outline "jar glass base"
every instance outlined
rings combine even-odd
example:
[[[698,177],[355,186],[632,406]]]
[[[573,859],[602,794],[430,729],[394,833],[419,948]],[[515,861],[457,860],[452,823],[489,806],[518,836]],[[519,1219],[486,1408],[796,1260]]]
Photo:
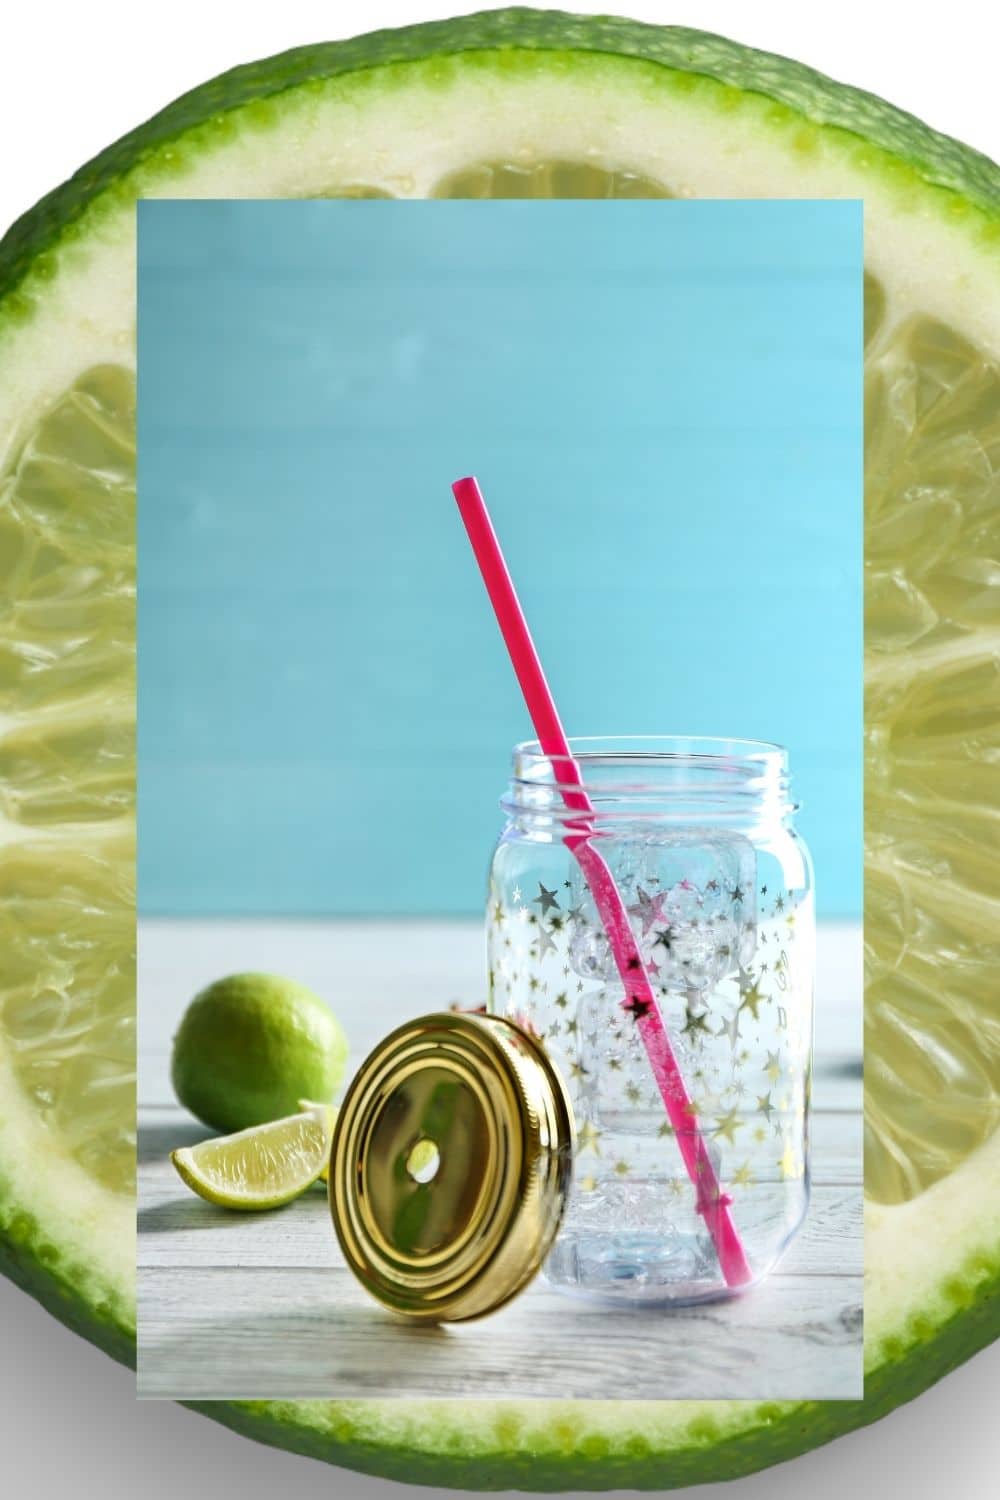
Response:
[[[680,1307],[725,1299],[738,1293],[722,1280],[714,1247],[705,1233],[689,1234],[680,1232],[668,1239],[639,1232],[600,1233],[581,1227],[562,1232],[542,1271],[545,1280],[556,1290],[608,1302],[666,1307]]]

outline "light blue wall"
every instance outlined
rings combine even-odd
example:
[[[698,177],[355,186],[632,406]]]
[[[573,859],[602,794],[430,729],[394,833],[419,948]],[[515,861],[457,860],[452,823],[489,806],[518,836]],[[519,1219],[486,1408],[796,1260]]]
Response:
[[[470,470],[480,475],[570,733],[707,733],[775,739],[789,745],[825,916],[860,913],[861,705],[861,205],[856,203],[145,203],[140,206],[140,906],[146,912],[477,912],[511,744],[531,732],[449,492],[450,480]]]

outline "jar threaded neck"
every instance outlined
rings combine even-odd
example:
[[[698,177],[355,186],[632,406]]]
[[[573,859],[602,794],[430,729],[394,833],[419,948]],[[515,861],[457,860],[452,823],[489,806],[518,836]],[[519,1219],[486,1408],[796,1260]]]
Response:
[[[565,772],[568,762],[562,757],[544,755],[536,740],[514,746],[512,779],[501,805],[511,819],[579,826],[591,820],[597,832],[621,825],[658,821],[731,825],[756,824],[790,818],[798,806],[791,799],[787,751],[777,744],[748,740],[669,736],[619,738],[574,738],[568,743],[594,810],[593,818],[567,807],[562,793],[574,786]]]

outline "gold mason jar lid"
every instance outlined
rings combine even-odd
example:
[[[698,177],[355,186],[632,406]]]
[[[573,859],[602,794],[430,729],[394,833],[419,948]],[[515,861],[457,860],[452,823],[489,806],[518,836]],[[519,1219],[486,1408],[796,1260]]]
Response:
[[[427,1321],[461,1321],[490,1313],[518,1293],[537,1273],[558,1231],[571,1178],[574,1135],[572,1108],[561,1078],[539,1041],[503,1017],[446,1011],[406,1023],[380,1043],[361,1066],[339,1111],[332,1148],[328,1189],[334,1228],[348,1264],[372,1295],[395,1312]]]

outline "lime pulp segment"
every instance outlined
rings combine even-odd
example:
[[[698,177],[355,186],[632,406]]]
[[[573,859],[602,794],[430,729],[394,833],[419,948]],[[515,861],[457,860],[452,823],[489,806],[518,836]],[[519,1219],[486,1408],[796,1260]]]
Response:
[[[0,941],[4,951],[0,1035],[27,1104],[87,1173],[112,1192],[133,1193],[135,1173],[134,1097],[135,1017],[133,834],[134,740],[134,378],[124,368],[104,367],[88,371],[46,411],[0,486],[0,516],[7,600],[0,642],[0,705],[6,729],[0,742],[0,764],[6,837],[0,847]]]

